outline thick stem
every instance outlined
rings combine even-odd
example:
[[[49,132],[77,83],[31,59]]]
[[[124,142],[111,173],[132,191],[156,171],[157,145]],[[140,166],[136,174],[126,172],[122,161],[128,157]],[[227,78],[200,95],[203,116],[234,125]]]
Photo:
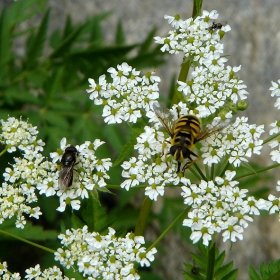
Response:
[[[152,204],[152,200],[148,197],[146,195],[142,204],[138,218],[138,220],[135,229],[135,235],[138,236],[143,236],[144,234],[151,208]]]
[[[210,247],[208,251],[208,258],[207,265],[206,280],[212,280],[214,275],[215,259],[215,254],[216,244],[217,243],[213,242]]]
[[[202,4],[203,0],[194,0],[193,3],[193,10],[192,15],[193,19],[194,19],[201,14],[201,12]]]
[[[183,62],[181,67],[178,79],[178,81],[182,81],[185,82],[187,78],[191,64],[191,60],[189,59],[188,59],[184,62]],[[183,94],[180,92],[178,90],[179,85],[177,83],[175,89],[175,94],[173,96],[172,100],[171,105],[176,104],[180,101],[183,100]]]

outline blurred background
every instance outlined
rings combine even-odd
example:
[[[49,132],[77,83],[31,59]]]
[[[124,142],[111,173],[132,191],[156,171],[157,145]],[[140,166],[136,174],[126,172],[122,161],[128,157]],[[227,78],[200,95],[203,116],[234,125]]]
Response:
[[[101,152],[105,155],[116,158],[124,142],[128,140],[128,136],[124,137],[115,126],[107,128],[100,117],[101,109],[88,102],[88,98],[85,91],[88,86],[87,81],[89,77],[96,79],[109,68],[125,61],[143,72],[157,69],[156,75],[161,76],[160,93],[166,97],[174,79],[178,75],[182,59],[180,55],[163,55],[150,39],[154,36],[165,36],[171,27],[162,16],[179,14],[184,19],[192,15],[192,0],[140,0],[110,0],[106,1],[100,0],[50,0],[48,1],[37,1],[38,9],[30,19],[13,23],[6,21],[11,29],[4,31],[2,26],[2,35],[11,31],[10,39],[13,55],[7,51],[7,55],[14,58],[12,67],[2,48],[1,88],[0,118],[21,115],[29,119],[31,123],[38,126],[40,137],[47,142],[46,153],[56,148],[63,136],[69,137],[72,144],[78,144],[98,137],[108,142],[109,148]],[[268,125],[276,119],[279,113],[273,106],[274,101],[270,96],[271,81],[277,81],[280,77],[279,67],[280,63],[280,6],[278,0],[263,1],[259,0],[204,0],[203,10],[217,10],[219,14],[218,22],[226,22],[233,28],[223,39],[224,53],[228,55],[228,64],[232,66],[243,66],[238,76],[247,86],[249,107],[244,114],[249,117],[249,123],[262,124]],[[238,241],[231,247],[229,243],[223,244],[222,239],[218,237],[220,248],[227,250],[227,261],[233,260],[239,270],[239,279],[248,279],[249,264],[259,268],[260,263],[278,259],[280,242],[278,237],[279,227],[279,219],[267,216],[256,219],[245,232],[243,241]],[[181,239],[184,233],[175,232],[168,235],[162,242],[159,256],[160,263],[156,269],[163,279],[184,279],[181,273],[183,266],[182,261],[190,261],[191,247]],[[38,49],[34,47],[43,44],[43,36],[36,36],[39,26],[44,26],[42,20],[46,14],[47,7],[51,8],[48,16],[46,40],[43,48]],[[155,221],[150,225],[146,238],[152,242],[162,230]],[[275,193],[275,183],[279,177],[271,172],[271,180],[262,180],[261,186],[269,187],[269,193]],[[272,163],[269,156],[270,150],[265,148],[262,157],[257,158],[259,165],[264,166]],[[155,215],[163,215],[165,203],[160,201],[154,204]],[[14,5],[13,1],[1,0],[0,10],[9,9]],[[179,197],[179,189],[177,194],[168,192],[171,200]],[[25,3],[24,11],[29,10],[28,4],[30,0],[17,0]],[[117,168],[112,177],[119,176],[120,169]],[[56,217],[51,217],[45,222],[51,224]],[[68,35],[74,32],[71,45]],[[136,207],[142,201],[134,200]],[[109,201],[111,207],[117,201]],[[28,30],[34,28],[31,36]],[[133,222],[126,227],[133,228]],[[28,255],[28,248],[22,253]],[[251,188],[256,187],[252,181]],[[0,256],[3,261],[6,256]],[[105,127],[101,132],[100,127]],[[250,185],[250,181],[245,182]]]

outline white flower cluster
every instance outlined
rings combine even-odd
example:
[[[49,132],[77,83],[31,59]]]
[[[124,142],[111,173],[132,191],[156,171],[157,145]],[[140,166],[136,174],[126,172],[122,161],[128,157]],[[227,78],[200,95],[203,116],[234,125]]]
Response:
[[[164,52],[168,52],[172,54],[177,54],[183,52],[185,57],[192,57],[194,61],[198,61],[206,59],[209,56],[218,60],[217,65],[219,64],[219,59],[225,60],[218,55],[223,52],[223,45],[219,44],[219,42],[226,32],[230,31],[231,29],[229,25],[223,25],[219,28],[212,28],[213,24],[212,20],[216,20],[218,17],[218,12],[214,10],[209,13],[208,11],[203,11],[202,15],[197,17],[194,20],[192,17],[186,20],[182,20],[178,14],[174,17],[166,15],[165,16],[169,23],[174,29],[174,30],[169,31],[169,37],[155,37],[155,42],[164,46],[160,49]]]
[[[219,43],[224,34],[230,30],[229,24],[216,29],[212,27],[216,24],[210,21],[218,18],[218,13],[215,11],[208,12],[204,10],[202,15],[194,19],[190,18],[186,20],[181,20],[178,14],[174,17],[169,16],[165,16],[171,25],[175,30],[170,31],[168,37],[155,37],[156,43],[163,44],[162,51],[166,51],[172,53],[176,53],[183,52],[185,57],[191,60],[194,64],[194,68],[191,74],[191,79],[187,82],[178,81],[178,91],[182,92],[186,101],[194,107],[194,114],[201,118],[207,117],[222,109],[228,111],[232,111],[232,104],[236,104],[239,99],[246,99],[248,93],[245,89],[246,85],[236,77],[236,73],[241,69],[241,66],[233,68],[229,66],[225,67],[225,63],[227,60],[223,55],[223,44]]]
[[[78,161],[73,171],[74,177],[73,183],[71,187],[65,191],[61,190],[58,184],[59,172],[57,161],[60,160],[66,147],[66,139],[61,140],[61,148],[58,153],[52,153],[53,162],[49,162],[41,153],[43,149],[44,143],[40,140],[36,139],[38,133],[36,129],[29,124],[21,120],[20,121],[9,117],[7,121],[1,120],[2,126],[2,131],[0,138],[3,144],[6,144],[6,150],[11,152],[19,148],[22,152],[22,157],[14,157],[14,163],[7,167],[3,175],[4,181],[1,188],[0,197],[0,225],[4,220],[16,217],[16,227],[23,228],[26,223],[26,215],[38,219],[42,214],[39,206],[31,206],[38,201],[36,189],[42,194],[49,196],[58,195],[60,198],[60,205],[57,211],[64,211],[67,204],[70,204],[72,208],[76,210],[80,208],[80,199],[89,198],[89,192],[97,192],[97,190],[105,190],[106,183],[104,179],[109,179],[107,172],[112,165],[111,160],[107,158],[103,159],[99,159],[95,156],[95,152],[98,147],[104,143],[97,139],[94,143],[86,142],[77,148],[79,155]]]
[[[157,200],[158,195],[163,196],[164,194],[164,188],[166,184],[172,184],[176,185],[187,179],[178,177],[176,173],[177,168],[175,163],[169,166],[161,159],[162,151],[162,144],[164,140],[164,134],[153,127],[146,126],[143,133],[137,138],[137,143],[134,147],[138,152],[138,158],[133,157],[128,161],[123,162],[122,167],[123,168],[122,175],[125,180],[120,186],[128,191],[131,188],[136,187],[142,184],[145,184],[145,195],[149,197],[152,200]],[[165,147],[165,154],[168,152]]]
[[[112,83],[107,82],[105,75],[100,76],[97,84],[93,79],[89,79],[90,87],[87,91],[90,95],[90,99],[92,99],[96,105],[104,105],[103,112],[104,121],[109,124],[127,122],[136,123],[138,119],[142,117],[141,109],[144,114],[149,111],[154,100],[155,100],[159,97],[158,88],[158,83],[161,79],[157,76],[154,76],[153,73],[149,72],[144,76],[139,76],[140,73],[124,62],[120,65],[117,66],[117,69],[111,67],[108,70],[112,79]]]
[[[204,159],[203,163],[209,165],[216,164],[220,162],[222,158],[226,158],[231,165],[232,163],[234,167],[239,167],[242,162],[248,162],[247,158],[251,158],[253,154],[261,155],[260,154],[262,148],[263,140],[259,139],[262,133],[264,133],[264,125],[257,126],[254,124],[247,124],[248,118],[244,117],[238,118],[237,117],[235,122],[229,125],[224,129],[223,128],[223,133],[218,133],[207,138],[202,142],[202,147],[200,150],[203,152],[202,157]]]
[[[7,151],[11,153],[15,151],[17,148],[27,154],[36,153],[43,150],[44,142],[41,140],[37,140],[37,136],[38,132],[37,129],[30,124],[24,121],[13,118],[15,117],[10,117],[5,121],[0,119],[1,127],[2,131],[0,137],[0,142],[5,145],[7,145]]]
[[[81,229],[75,229],[67,230],[65,235],[63,234],[59,235],[63,249],[59,248],[55,254],[55,260],[59,261],[61,265],[67,268],[76,265],[80,273],[88,279],[102,279],[106,280],[119,279],[127,280],[140,279],[134,264],[137,263],[141,266],[150,266],[150,262],[154,261],[154,254],[157,252],[155,248],[147,252],[145,247],[140,246],[145,243],[143,236],[136,236],[132,233],[128,233],[125,237],[115,237],[115,230],[109,227],[109,233],[106,235],[101,235],[97,232],[88,232],[87,226],[85,226]]]
[[[46,177],[37,185],[37,189],[41,192],[39,193],[47,196],[58,195],[60,198],[60,205],[57,210],[63,212],[68,204],[76,211],[80,208],[80,199],[89,198],[89,192],[95,192],[98,190],[105,190],[106,183],[105,180],[110,178],[107,173],[111,166],[112,166],[111,159],[107,158],[103,159],[98,159],[95,154],[97,148],[106,142],[104,142],[97,139],[92,143],[87,141],[83,144],[75,147],[78,152],[77,162],[73,171],[73,183],[68,189],[64,190],[61,189],[58,183],[59,174],[60,170],[57,168],[56,172],[50,171]],[[53,166],[57,165],[57,161],[60,161],[67,145],[66,142],[66,138],[62,138],[58,152],[51,153],[52,163]]]
[[[67,277],[63,275],[60,269],[56,266],[45,269],[42,272],[39,264],[38,264],[33,268],[27,269],[26,272],[26,276],[23,278],[26,279],[33,280],[31,279],[38,280],[38,279],[45,280],[51,279],[54,280],[71,280]],[[6,280],[18,280],[22,279],[19,273],[14,273],[12,274],[8,272],[8,267],[6,262],[2,262],[4,263],[0,263],[0,273],[1,279]]]
[[[183,189],[182,195],[184,199],[184,203],[192,207],[192,210],[188,212],[188,218],[183,221],[183,225],[191,228],[192,232],[190,239],[195,243],[202,239],[205,246],[208,246],[214,234],[222,232],[223,240],[224,242],[228,240],[235,242],[237,238],[241,240],[243,239],[243,230],[248,226],[248,222],[252,222],[253,220],[252,216],[260,214],[259,210],[264,209],[268,210],[272,204],[261,199],[257,201],[254,197],[246,197],[247,190],[238,188],[238,182],[232,180],[236,173],[237,172],[226,171],[224,178],[216,177],[214,181],[202,181],[198,184],[189,184],[181,188]]]
[[[38,132],[35,127],[28,123],[14,118],[8,118],[8,121],[1,120],[2,127],[2,131],[0,135],[1,142],[6,145],[7,152],[14,152],[18,147],[22,152],[22,157],[18,158],[14,158],[15,163],[5,169],[3,176],[5,181],[2,184],[0,196],[0,225],[4,220],[16,217],[16,227],[23,228],[26,223],[25,215],[38,219],[41,214],[39,206],[32,207],[32,203],[36,203],[38,199],[35,192],[36,186],[47,173],[46,168],[47,164],[44,157],[40,153],[43,149],[44,143],[40,140],[36,139]]]
[[[270,154],[272,160],[280,164],[280,122],[279,120],[277,120],[270,124],[271,128],[269,134],[275,137],[274,138],[273,140],[269,142],[270,147],[273,149]],[[274,105],[279,111],[280,109],[280,80],[279,78],[278,83],[272,81],[272,87],[270,87],[272,97],[277,97],[277,99]]]

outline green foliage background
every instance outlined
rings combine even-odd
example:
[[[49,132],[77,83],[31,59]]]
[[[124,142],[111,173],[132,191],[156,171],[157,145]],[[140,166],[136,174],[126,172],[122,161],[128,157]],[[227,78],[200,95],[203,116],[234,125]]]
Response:
[[[51,33],[48,29],[51,18],[47,0],[25,0],[16,2],[1,11],[0,22],[0,118],[6,120],[8,116],[29,120],[32,125],[38,127],[39,137],[46,143],[44,155],[48,156],[49,152],[56,151],[63,137],[67,137],[67,142],[73,145],[82,143],[87,140],[92,141],[98,138],[106,142],[98,151],[100,157],[111,157],[113,161],[117,158],[124,144],[129,142],[130,136],[125,125],[121,130],[115,125],[105,125],[101,115],[102,109],[94,105],[86,91],[88,87],[88,78],[98,79],[99,75],[106,74],[108,68],[126,62],[140,71],[146,68],[149,72],[164,63],[163,53],[153,43],[156,29],[149,30],[146,38],[143,42],[127,45],[121,20],[115,28],[115,43],[107,46],[101,27],[102,23],[111,13],[106,13],[94,15],[78,25],[73,23],[69,15],[60,28]],[[0,225],[0,229],[51,248],[55,249],[59,246],[57,235],[65,229],[71,227],[80,227],[87,223],[90,229],[102,232],[109,226],[114,226],[120,234],[133,229],[137,220],[138,213],[129,203],[130,199],[137,191],[128,193],[119,191],[114,195],[101,195],[102,208],[96,201],[83,202],[82,213],[74,213],[68,212],[61,214],[56,211],[58,204],[57,198],[40,198],[39,204],[43,214],[39,221],[33,220],[23,230],[15,229],[13,220]],[[19,271],[24,275],[24,270],[39,263],[43,268],[56,264],[53,260],[53,255],[11,238],[0,235],[0,259],[8,262],[10,271]],[[13,157],[20,154],[5,154],[1,159],[0,170],[3,174],[8,162],[13,163]],[[120,184],[120,168],[115,166],[110,174],[114,185]],[[122,213],[127,213],[122,216],[121,223],[116,217]],[[79,275],[74,275],[75,279],[79,279]]]

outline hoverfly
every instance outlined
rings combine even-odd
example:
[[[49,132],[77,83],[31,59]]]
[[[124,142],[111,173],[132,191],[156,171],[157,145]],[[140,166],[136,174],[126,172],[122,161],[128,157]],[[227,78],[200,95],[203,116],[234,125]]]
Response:
[[[66,148],[61,160],[61,167],[59,175],[59,185],[62,190],[64,190],[72,185],[73,179],[73,174],[74,166],[78,163],[76,163],[78,151],[77,150],[74,146],[70,146]]]
[[[174,121],[173,116],[170,111],[166,108],[161,106],[159,103],[155,102],[153,105],[153,109],[157,117],[161,123],[165,128],[171,138],[170,142],[166,140],[165,141],[171,144],[170,151],[165,156],[165,161],[167,165],[167,157],[170,153],[178,163],[177,173],[179,173],[181,169],[181,165],[184,160],[188,160],[186,164],[182,167],[182,173],[191,166],[194,162],[200,158],[200,157],[193,152],[192,151],[197,143],[202,140],[224,129],[228,124],[219,124],[211,129],[201,130],[202,125],[200,119],[194,115],[187,114],[181,117]],[[193,160],[191,156],[196,157]]]

